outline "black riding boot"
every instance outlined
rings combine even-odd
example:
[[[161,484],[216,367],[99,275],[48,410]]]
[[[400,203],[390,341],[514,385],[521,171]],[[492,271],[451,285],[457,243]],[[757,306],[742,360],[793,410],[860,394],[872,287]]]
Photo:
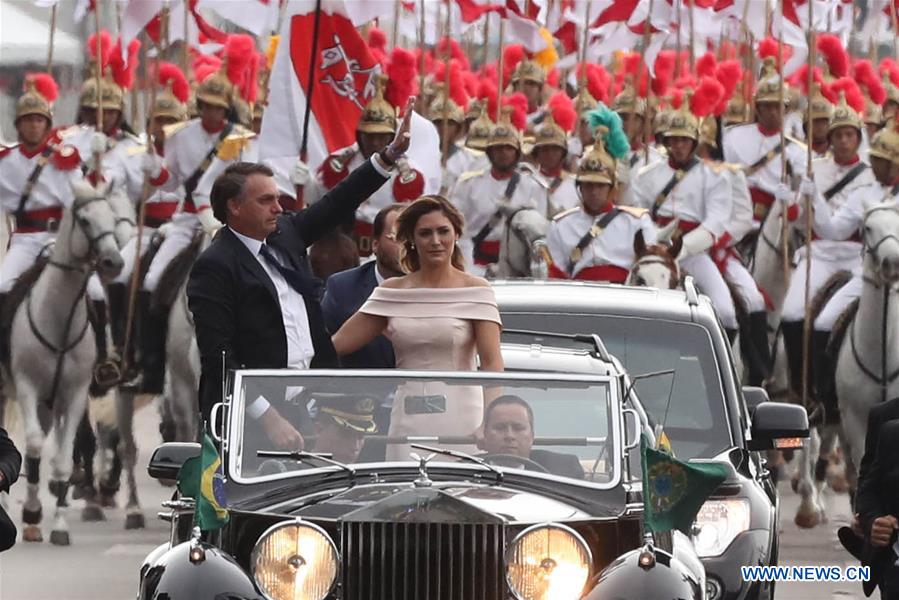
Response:
[[[143,374],[141,389],[142,393],[159,394],[163,391],[165,371],[165,345],[167,333],[167,315],[151,310],[152,292],[141,291],[138,296],[141,336],[141,363]]]
[[[114,283],[107,286],[107,295],[109,307],[110,329],[112,339],[116,354],[124,359],[123,350],[125,343],[128,307],[127,302],[127,285],[119,283]],[[123,380],[131,380],[135,375],[135,354],[134,350],[136,342],[133,332],[135,328],[132,322],[132,334],[129,341],[129,349],[127,361],[129,373],[122,373]]]
[[[790,388],[797,398],[801,398],[802,391],[803,339],[803,321],[783,321],[781,327],[788,364],[789,374]]]
[[[93,396],[102,396],[114,385],[118,382],[120,374],[116,362],[110,360],[107,345],[107,320],[106,303],[102,301],[92,301],[92,317],[91,322],[94,332],[96,347],[96,357],[94,373],[89,392]]]
[[[812,369],[814,380],[815,397],[824,408],[825,424],[839,424],[840,416],[835,385],[835,377],[836,365],[828,350],[828,344],[830,337],[830,331],[813,330],[811,341]]]
[[[768,337],[768,329],[767,314],[763,311],[750,314],[748,318],[748,327],[750,340],[751,356],[748,367],[748,384],[755,386],[761,386],[771,376],[771,354]]]

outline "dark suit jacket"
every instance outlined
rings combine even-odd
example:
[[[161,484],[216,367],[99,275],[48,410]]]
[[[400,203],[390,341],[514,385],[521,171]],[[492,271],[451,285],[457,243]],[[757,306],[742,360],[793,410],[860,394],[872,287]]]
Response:
[[[879,581],[884,570],[890,567],[895,558],[891,548],[875,548],[868,543],[872,522],[878,517],[891,514],[899,518],[899,433],[899,397],[875,406],[870,410],[865,443],[865,451],[859,469],[858,487],[856,498],[856,507],[862,527],[866,534],[866,542],[863,554],[863,563],[871,567],[871,579],[863,584],[866,595],[870,595]]]
[[[3,482],[0,486],[0,491],[9,491],[10,487],[18,478],[22,461],[21,455],[4,429],[0,427],[0,472],[3,476]],[[4,510],[0,506],[0,552],[8,549],[14,545],[16,536],[16,527]]]
[[[544,467],[552,474],[577,479],[584,479],[584,471],[578,459],[575,455],[563,453],[559,453],[540,449],[532,449],[530,455],[530,459]]]
[[[245,368],[283,368],[287,366],[287,344],[281,309],[273,283],[264,269],[241,241],[228,228],[223,228],[210,245],[198,258],[192,269],[187,288],[190,309],[193,315],[201,359],[199,402],[202,418],[208,420],[212,406],[221,401],[223,352],[227,369]],[[277,230],[265,242],[290,262],[290,266],[303,274],[309,283],[321,284],[312,274],[308,261],[307,248],[327,232],[353,216],[358,206],[387,181],[367,160],[311,207],[279,218]],[[323,321],[319,294],[304,297],[315,354],[311,367],[320,368],[338,367],[338,361]]]
[[[361,307],[377,286],[376,270],[376,261],[370,261],[361,266],[334,274],[328,278],[322,306],[326,326],[329,332],[333,334]],[[395,358],[392,345],[384,336],[380,336],[356,352],[345,356],[340,359],[341,366],[347,368],[370,369],[388,369],[395,368]]]

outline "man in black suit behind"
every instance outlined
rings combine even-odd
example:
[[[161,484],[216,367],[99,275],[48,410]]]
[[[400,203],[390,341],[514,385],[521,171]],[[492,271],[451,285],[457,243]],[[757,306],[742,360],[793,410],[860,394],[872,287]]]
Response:
[[[882,600],[899,600],[899,567],[897,563],[897,531],[899,527],[899,397],[872,407],[869,413],[864,455],[860,464],[856,502],[856,509],[861,528],[865,535],[865,545],[862,556],[863,563],[871,567],[871,579],[863,584],[866,595],[871,595],[876,584],[880,586]]]
[[[376,216],[373,223],[372,248],[375,259],[357,267],[333,274],[327,281],[322,307],[327,329],[332,335],[362,306],[377,286],[386,279],[402,275],[402,269],[399,262],[401,245],[395,241],[394,226],[398,214],[403,208],[402,203],[383,208]],[[357,369],[395,369],[395,358],[392,345],[386,337],[380,336],[373,341],[354,353],[340,358],[341,367]]]
[[[403,121],[392,144],[358,168],[310,208],[285,216],[278,202],[278,190],[271,171],[263,165],[240,163],[231,166],[216,180],[211,193],[211,204],[215,217],[225,224],[208,248],[198,258],[190,274],[187,289],[189,306],[193,316],[201,360],[199,403],[202,420],[208,422],[212,407],[221,400],[223,357],[227,368],[325,368],[338,366],[337,358],[324,324],[320,303],[321,283],[311,273],[306,249],[322,235],[353,216],[358,206],[387,181],[395,161],[408,149],[413,98],[409,100]],[[302,435],[266,398],[248,399],[247,414],[258,423],[274,446],[291,449],[303,448]]]
[[[9,492],[11,486],[17,479],[20,471],[22,459],[21,455],[8,435],[5,429],[0,426],[0,492]],[[8,549],[14,545],[16,536],[16,528],[4,509],[0,506],[0,552]]]

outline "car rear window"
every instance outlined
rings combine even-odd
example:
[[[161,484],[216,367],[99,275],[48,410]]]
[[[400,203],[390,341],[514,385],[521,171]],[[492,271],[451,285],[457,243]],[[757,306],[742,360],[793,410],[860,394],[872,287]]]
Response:
[[[609,352],[620,360],[631,376],[670,369],[675,371],[674,375],[663,375],[637,381],[635,388],[645,408],[658,423],[663,423],[676,455],[682,458],[713,457],[732,444],[720,377],[711,338],[706,330],[698,324],[663,320],[578,313],[502,312],[504,328],[600,335]],[[553,339],[554,344],[566,346],[565,339]],[[571,341],[569,346],[582,348],[584,343]]]

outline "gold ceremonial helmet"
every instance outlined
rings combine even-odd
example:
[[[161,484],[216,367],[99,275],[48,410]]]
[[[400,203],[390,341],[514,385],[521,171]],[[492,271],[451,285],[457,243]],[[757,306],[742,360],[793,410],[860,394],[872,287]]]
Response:
[[[813,85],[813,90],[809,98],[811,118],[812,120],[823,119],[830,120],[834,110],[833,106],[829,100],[823,96],[820,85],[816,81]]]
[[[596,128],[595,135],[595,140],[590,150],[581,160],[578,165],[576,176],[576,183],[600,183],[615,186],[617,181],[616,171],[617,167],[616,160],[605,150],[603,138],[608,133],[608,129],[601,125]]]
[[[863,130],[863,123],[861,118],[857,112],[846,102],[845,93],[841,91],[839,102],[833,110],[829,123],[828,130],[828,134],[841,127],[847,126],[855,128],[860,132]]]
[[[198,84],[196,92],[196,101],[230,110],[232,106],[234,91],[233,86],[226,74],[224,62],[221,68]]]
[[[718,148],[717,139],[718,127],[715,117],[711,116],[708,116],[700,120],[699,133],[699,142],[706,145],[714,148]]]
[[[899,164],[899,134],[894,126],[888,126],[878,132],[870,141],[869,154],[872,157],[877,157]]]
[[[722,119],[724,126],[732,125],[743,124],[749,121],[748,110],[748,106],[744,99],[742,91],[738,89],[734,93],[728,103]]]
[[[864,120],[865,124],[871,124],[879,126],[882,126],[884,121],[882,107],[874,102],[870,99],[867,99]]]
[[[486,105],[486,100],[480,100],[471,102],[471,111],[475,106],[478,113],[477,118],[470,124],[467,135],[465,145],[469,148],[482,151],[486,149],[488,140],[494,124],[487,114]]]
[[[38,92],[33,81],[26,79],[25,86],[25,93],[17,99],[15,120],[28,115],[37,114],[46,117],[52,124],[52,103],[46,98]]]
[[[671,112],[668,129],[663,134],[664,138],[681,137],[685,137],[698,142],[699,136],[699,123],[697,118],[690,110],[690,105],[692,94],[692,90],[686,90],[680,108],[676,111]]]
[[[371,100],[365,105],[356,128],[357,132],[364,133],[395,133],[397,128],[396,117],[396,111],[393,106],[386,101],[384,97],[388,77],[384,74],[377,76],[375,93]]]
[[[542,85],[545,83],[546,74],[543,68],[537,63],[528,59],[522,59],[515,68],[511,76],[511,83],[514,84],[524,81],[528,81]]]
[[[566,133],[555,121],[551,113],[547,113],[543,121],[537,128],[534,135],[534,139],[532,151],[536,151],[538,148],[551,146],[558,147],[566,151],[568,147],[568,137]]]
[[[766,57],[763,64],[762,71],[754,96],[754,101],[756,104],[763,103],[779,103],[783,100],[785,104],[789,101],[788,87],[784,82],[783,87],[783,96],[781,96],[781,78],[777,71],[774,57]]]
[[[486,145],[487,149],[500,146],[512,146],[521,152],[521,139],[520,132],[512,125],[511,120],[512,107],[508,106],[504,106],[501,110],[500,120],[492,127]]]
[[[635,114],[642,117],[646,114],[646,100],[638,96],[629,80],[623,90],[613,99],[612,110],[620,114]]]
[[[441,89],[428,109],[429,120],[433,122],[441,122],[445,118],[449,121],[461,125],[465,119],[465,115],[457,103],[454,102],[452,98],[447,97],[445,90],[445,85],[441,84]]]
[[[111,76],[107,73],[100,80],[100,92],[98,100],[97,87],[97,78],[94,76],[87,77],[81,87],[79,103],[80,107],[97,109],[101,103],[104,110],[115,110],[122,111],[124,106],[124,91],[112,80]]]

